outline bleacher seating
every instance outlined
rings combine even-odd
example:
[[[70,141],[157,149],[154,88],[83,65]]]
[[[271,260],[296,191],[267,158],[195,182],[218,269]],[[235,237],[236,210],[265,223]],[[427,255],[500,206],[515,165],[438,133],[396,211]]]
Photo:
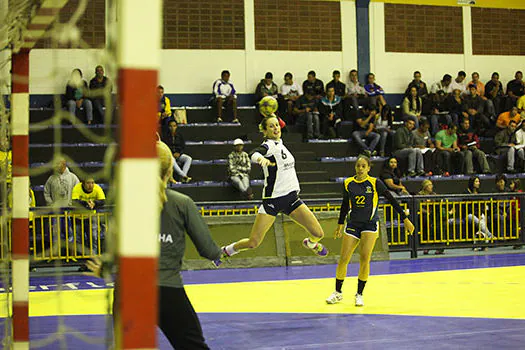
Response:
[[[188,125],[181,125],[179,130],[187,141],[186,151],[194,160],[190,172],[193,182],[189,184],[178,184],[174,186],[178,191],[188,194],[196,201],[201,202],[238,200],[239,196],[226,181],[226,159],[232,148],[232,142],[236,137],[246,140],[245,149],[249,151],[262,141],[262,135],[256,131],[259,118],[254,108],[243,108],[238,111],[242,125],[230,123],[218,124],[209,122],[214,118],[210,108],[193,108],[187,110]],[[305,199],[324,198],[339,198],[341,194],[341,179],[352,174],[358,150],[350,140],[351,125],[345,124],[342,130],[342,140],[314,140],[310,142],[302,142],[302,135],[292,128],[282,135],[286,145],[295,156],[297,173],[301,184],[301,197]],[[107,147],[112,145],[110,139],[104,139],[104,135],[115,135],[117,131],[116,125],[106,129],[101,126],[86,126],[82,131],[70,125],[59,125],[61,137],[59,141],[63,153],[75,161],[77,165],[70,165],[72,172],[79,168],[89,173],[95,173],[101,170],[104,164],[104,157]],[[50,110],[31,110],[30,146],[31,182],[35,190],[38,205],[44,205],[43,194],[43,186],[51,172],[51,168],[32,174],[51,160],[55,151],[55,127],[38,127],[33,124],[47,119],[54,113]],[[445,178],[435,176],[437,193],[462,193],[466,187],[468,178],[464,176]],[[255,198],[260,198],[262,187],[262,171],[256,164],[252,169],[251,173]],[[423,178],[404,179],[404,183],[410,192],[418,192]],[[371,176],[379,176],[384,159],[373,156]],[[482,149],[489,155],[493,147],[493,141],[489,139],[482,139]],[[502,165],[497,156],[490,156],[489,160],[493,169],[501,171]],[[492,189],[493,181],[483,181],[486,193]],[[96,135],[100,143],[93,143],[93,139],[85,136],[86,132]],[[489,179],[494,176],[482,176]],[[112,163],[117,159],[109,159]]]

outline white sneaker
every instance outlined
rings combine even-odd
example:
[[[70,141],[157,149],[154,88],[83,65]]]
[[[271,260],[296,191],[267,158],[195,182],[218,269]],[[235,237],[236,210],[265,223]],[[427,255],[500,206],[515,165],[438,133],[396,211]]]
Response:
[[[356,294],[355,297],[355,306],[361,307],[364,306],[364,300],[362,295],[360,294]]]
[[[343,294],[336,291],[335,291],[326,299],[326,303],[329,304],[335,304],[342,301],[343,299]]]

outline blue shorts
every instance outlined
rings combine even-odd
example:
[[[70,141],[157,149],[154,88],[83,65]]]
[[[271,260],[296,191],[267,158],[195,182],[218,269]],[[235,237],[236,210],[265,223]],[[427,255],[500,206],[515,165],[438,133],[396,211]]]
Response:
[[[284,196],[268,199],[263,199],[263,203],[259,208],[258,213],[276,216],[281,212],[288,215],[304,203],[298,196],[297,192],[294,191]]]
[[[363,232],[378,233],[379,229],[379,222],[377,221],[371,221],[373,222],[359,223],[347,223],[346,227],[345,228],[345,234],[346,234],[355,238],[360,239],[361,239],[361,235]]]

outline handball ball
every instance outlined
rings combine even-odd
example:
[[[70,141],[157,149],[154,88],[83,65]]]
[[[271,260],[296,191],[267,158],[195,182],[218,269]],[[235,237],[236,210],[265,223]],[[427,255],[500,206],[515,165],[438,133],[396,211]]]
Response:
[[[264,116],[269,116],[273,114],[277,111],[278,107],[278,103],[276,99],[274,97],[270,96],[264,96],[259,103],[259,112]]]

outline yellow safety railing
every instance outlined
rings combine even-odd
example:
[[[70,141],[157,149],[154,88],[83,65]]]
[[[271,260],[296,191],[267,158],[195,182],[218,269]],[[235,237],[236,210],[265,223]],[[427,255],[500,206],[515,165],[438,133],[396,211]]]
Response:
[[[454,201],[447,200],[433,201],[429,200],[420,202],[418,214],[419,220],[419,236],[421,244],[446,244],[462,242],[475,242],[479,241],[492,242],[512,240],[520,238],[521,233],[519,199],[488,199],[486,200]]]

